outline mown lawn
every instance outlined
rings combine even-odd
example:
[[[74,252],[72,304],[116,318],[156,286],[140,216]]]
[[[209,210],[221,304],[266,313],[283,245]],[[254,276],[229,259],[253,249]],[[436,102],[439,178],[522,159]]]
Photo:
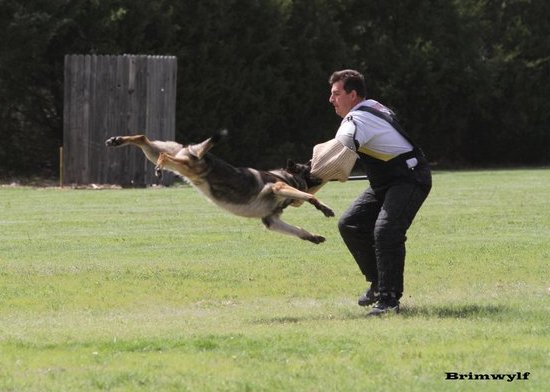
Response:
[[[328,219],[309,205],[286,210],[284,219],[327,237],[327,243],[316,245],[265,230],[259,221],[236,217],[219,210],[188,187],[117,190],[90,190],[0,187],[0,391],[491,391],[550,391],[550,169],[437,172],[432,193],[409,232],[405,292],[400,315],[379,319],[365,318],[366,310],[355,304],[366,283],[338,237],[336,219]],[[339,214],[366,185],[364,181],[328,184],[318,195]],[[445,380],[446,372],[481,374],[529,372],[528,380]]]

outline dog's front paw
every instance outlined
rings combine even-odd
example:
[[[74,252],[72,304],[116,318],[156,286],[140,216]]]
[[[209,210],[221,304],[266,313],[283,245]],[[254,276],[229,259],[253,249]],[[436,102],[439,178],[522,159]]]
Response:
[[[329,207],[323,203],[318,200],[318,199],[314,197],[309,200],[310,203],[316,207],[316,209],[320,210],[327,217],[334,217],[335,215],[334,211]]]
[[[315,203],[315,207],[319,210],[327,217],[334,217],[335,215],[334,211],[328,206],[317,200],[317,203]]]
[[[119,136],[115,136],[110,138],[105,141],[105,145],[108,147],[116,147],[122,145],[124,140],[123,139],[123,138]]]
[[[305,238],[304,239],[309,241],[315,244],[319,244],[325,242],[325,237],[319,235],[315,235],[313,234]]]
[[[334,211],[329,207],[325,205],[321,205],[321,207],[320,209],[326,217],[334,217],[335,215]]]

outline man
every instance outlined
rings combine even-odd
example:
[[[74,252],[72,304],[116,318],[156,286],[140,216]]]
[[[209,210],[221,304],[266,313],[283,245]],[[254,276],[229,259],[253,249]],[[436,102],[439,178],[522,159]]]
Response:
[[[361,306],[374,305],[369,315],[375,316],[399,311],[399,301],[403,292],[403,281],[406,233],[419,209],[431,190],[431,172],[423,153],[398,124],[392,111],[374,99],[366,99],[366,89],[363,75],[354,70],[336,71],[330,78],[331,92],[329,101],[339,116],[343,118],[334,140],[356,152],[364,166],[370,185],[352,204],[339,220],[339,230],[344,241],[370,286],[357,302]],[[316,155],[314,150],[312,174],[315,174]]]

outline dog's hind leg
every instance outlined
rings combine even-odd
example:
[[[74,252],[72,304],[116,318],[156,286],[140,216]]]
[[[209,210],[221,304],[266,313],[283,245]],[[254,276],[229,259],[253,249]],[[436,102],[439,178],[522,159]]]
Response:
[[[158,160],[155,162],[156,164],[155,168],[157,176],[160,176],[161,170],[169,170],[175,173],[189,178],[192,177],[193,172],[190,172],[189,167],[190,157],[186,156],[175,157],[163,152],[159,154]]]
[[[309,241],[315,244],[319,244],[325,241],[325,237],[318,235],[313,234],[303,229],[289,224],[283,221],[276,215],[266,217],[262,218],[262,223],[270,230],[289,235],[295,236],[301,239]]]
[[[176,155],[184,146],[180,144],[172,141],[152,141],[143,135],[135,135],[131,136],[115,136],[110,138],[105,141],[106,146],[111,147],[118,147],[128,145],[133,145],[141,148],[148,160],[156,164],[157,161],[161,153],[167,153],[171,155]]]
[[[319,210],[322,211],[325,216],[329,217],[333,217],[335,214],[331,208],[320,201],[313,195],[299,190],[283,182],[277,182],[272,186],[272,190],[274,194],[293,199],[307,201],[313,205]]]

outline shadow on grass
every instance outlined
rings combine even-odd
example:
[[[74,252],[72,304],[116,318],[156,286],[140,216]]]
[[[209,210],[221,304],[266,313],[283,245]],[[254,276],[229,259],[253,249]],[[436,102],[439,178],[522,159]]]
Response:
[[[459,319],[464,318],[490,318],[499,315],[505,314],[509,312],[509,308],[505,306],[501,305],[483,304],[485,305],[473,304],[448,304],[450,305],[420,306],[404,306],[401,311],[401,316],[406,317],[451,318],[455,318]]]
[[[421,317],[425,318],[454,319],[467,319],[492,318],[508,314],[511,308],[501,305],[495,305],[487,304],[483,305],[473,304],[448,304],[450,305],[420,306],[403,306],[398,315],[391,315],[391,317],[408,318],[415,318]],[[344,314],[312,314],[301,316],[283,316],[259,319],[255,319],[252,323],[257,324],[292,324],[315,321],[338,321],[353,320],[369,318],[367,314],[371,307],[367,307],[364,311],[354,312],[349,311]]]

